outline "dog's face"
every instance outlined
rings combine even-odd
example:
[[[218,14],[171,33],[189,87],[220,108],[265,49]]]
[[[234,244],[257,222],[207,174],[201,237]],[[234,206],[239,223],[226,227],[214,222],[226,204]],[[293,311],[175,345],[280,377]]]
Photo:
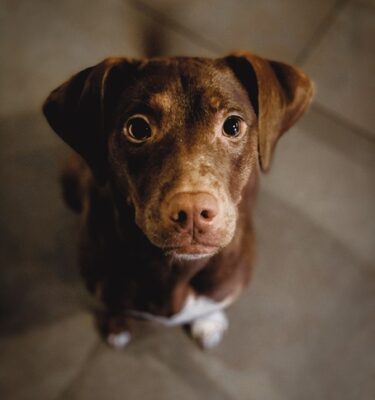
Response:
[[[241,199],[241,194],[250,176],[257,168],[259,147],[261,167],[267,170],[275,141],[302,114],[311,97],[311,82],[299,71],[283,64],[271,63],[248,53],[244,56],[233,56],[217,60],[189,58],[154,59],[142,61],[119,59],[110,59],[77,75],[53,92],[47,100],[44,108],[46,116],[57,133],[84,157],[100,181],[108,180],[120,201],[129,203],[134,207],[136,223],[152,243],[165,251],[183,258],[194,258],[211,255],[227,245],[232,239],[236,229],[238,205]]]
[[[256,117],[244,87],[235,79],[232,71],[222,61],[187,59],[176,59],[168,63],[158,60],[147,62],[138,67],[132,84],[122,93],[114,128],[109,137],[108,156],[112,176],[117,188],[124,193],[128,193],[136,212],[136,222],[153,244],[166,250],[182,255],[196,256],[210,254],[227,245],[232,238],[236,227],[237,206],[241,198],[241,192],[252,169],[256,167],[257,154]]]

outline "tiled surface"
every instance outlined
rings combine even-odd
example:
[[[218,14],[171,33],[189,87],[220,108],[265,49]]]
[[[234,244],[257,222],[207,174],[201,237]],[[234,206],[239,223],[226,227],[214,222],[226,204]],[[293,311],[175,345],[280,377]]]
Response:
[[[262,2],[225,1],[187,2],[164,0],[139,2],[134,0],[35,2],[2,0],[0,4],[2,63],[0,106],[0,180],[2,189],[0,200],[0,303],[1,307],[0,358],[0,394],[5,399],[199,399],[230,400],[375,399],[375,325],[373,315],[375,304],[374,247],[375,149],[372,108],[374,53],[373,49],[374,3],[369,0],[312,2],[267,0]],[[124,352],[115,352],[99,342],[89,315],[87,298],[79,280],[75,258],[75,218],[61,203],[57,179],[59,165],[66,153],[64,145],[52,134],[40,114],[40,104],[50,90],[72,73],[111,54],[141,55],[144,50],[144,38],[156,31],[164,39],[163,54],[215,55],[236,48],[247,48],[268,56],[289,61],[300,59],[317,83],[317,103],[305,118],[283,138],[278,147],[271,172],[263,177],[256,215],[259,247],[259,258],[252,285],[229,311],[231,327],[222,345],[208,354],[194,346],[181,330],[139,324],[139,335]]]
[[[130,400],[143,399],[162,399],[169,400],[178,399],[185,400],[198,398],[200,387],[189,385],[189,380],[175,372],[170,365],[155,357],[153,352],[147,351],[147,347],[140,349],[131,349],[125,354],[118,352],[111,352],[102,345],[93,361],[86,369],[82,377],[73,384],[61,399],[105,399],[111,393],[110,398],[116,400],[125,398]],[[215,389],[206,398],[214,400],[228,399],[228,397],[221,396],[220,392],[214,385],[210,385]],[[172,340],[172,344],[168,350],[176,357],[177,346],[174,345],[177,340]]]
[[[0,96],[0,117],[7,117],[13,113],[39,109],[48,92],[77,71],[94,64],[109,56],[115,55],[136,57],[143,55],[144,33],[155,28],[166,37],[192,54],[208,54],[197,44],[192,44],[188,39],[176,34],[167,27],[155,26],[155,21],[128,5],[126,1],[116,0],[85,0],[57,2],[50,2],[38,0],[32,2],[22,1],[3,1],[1,9],[1,25],[0,46],[3,52],[0,82],[2,89]]]
[[[317,93],[317,101],[321,104],[333,111],[346,120],[358,126],[374,137],[375,116],[374,111],[375,85],[374,75],[375,67],[375,42],[371,38],[375,37],[375,6],[367,2],[349,2],[340,12],[325,36],[312,52],[304,65],[306,69],[315,80],[318,88]]]
[[[2,361],[0,365],[0,381],[2,398],[22,400],[45,399],[51,399],[64,390],[77,375],[84,364],[98,345],[98,338],[92,327],[91,318],[86,314],[78,314],[62,319],[53,325],[41,326],[22,334],[0,339],[0,356]]]
[[[374,240],[375,236],[375,221],[374,217],[375,191],[374,177],[375,165],[375,142],[354,133],[350,129],[313,107],[303,121],[286,134],[276,151],[273,167],[268,176],[264,177],[262,184],[264,189],[297,209],[328,233],[332,235],[368,265],[373,265],[375,258]]]
[[[75,251],[75,221],[72,215],[68,213],[62,203],[58,183],[59,160],[65,153],[60,141],[48,132],[40,115],[31,112],[27,114],[19,113],[0,122],[1,140],[0,154],[1,162],[0,177],[2,189],[0,205],[1,215],[0,231],[1,235],[0,249],[2,270],[0,284],[1,307],[2,311],[0,317],[3,330],[8,331],[22,330],[26,327],[61,316],[69,314],[77,309],[78,300],[81,296],[80,286],[77,280],[77,274]]]
[[[309,40],[325,17],[335,4],[335,0],[320,0],[312,2],[295,0],[284,0],[280,1],[266,0],[255,3],[244,0],[231,2],[223,0],[212,0],[204,1],[194,0],[187,2],[168,0],[144,0],[136,3],[145,4],[183,26],[188,28],[211,42],[223,53],[237,49],[247,49],[275,59],[290,61],[295,58]],[[181,51],[177,47],[175,51]]]

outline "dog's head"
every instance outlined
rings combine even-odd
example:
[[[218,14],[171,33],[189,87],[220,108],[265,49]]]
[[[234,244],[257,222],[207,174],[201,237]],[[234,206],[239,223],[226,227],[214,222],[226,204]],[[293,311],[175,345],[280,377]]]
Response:
[[[44,105],[44,112],[52,128],[87,161],[99,183],[108,181],[123,203],[128,202],[134,207],[136,223],[152,243],[165,251],[187,258],[191,258],[213,254],[232,240],[236,228],[238,204],[241,200],[241,194],[251,174],[255,172],[259,161],[262,170],[268,170],[274,147],[278,139],[304,112],[312,98],[312,83],[300,70],[285,64],[269,61],[249,53],[242,53],[219,59],[183,58],[136,60],[112,58],[79,73],[51,93]]]

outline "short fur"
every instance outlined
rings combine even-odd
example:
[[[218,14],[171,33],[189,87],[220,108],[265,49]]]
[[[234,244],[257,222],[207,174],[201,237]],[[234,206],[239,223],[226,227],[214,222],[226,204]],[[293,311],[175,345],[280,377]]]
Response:
[[[189,296],[204,296],[219,303],[237,294],[249,283],[254,260],[254,232],[251,218],[258,180],[258,160],[262,170],[268,170],[275,145],[279,137],[296,122],[306,109],[313,95],[312,82],[299,70],[286,64],[266,60],[247,51],[219,59],[189,58],[158,58],[139,60],[111,58],[81,72],[53,91],[44,103],[44,113],[51,126],[64,141],[76,151],[67,164],[62,177],[65,198],[70,207],[81,214],[80,266],[88,289],[102,301],[108,311],[99,324],[106,335],[129,329],[128,323],[135,311],[170,318],[182,309]],[[204,193],[216,200],[218,216],[205,232],[180,229],[170,221],[169,208],[181,193],[194,197],[196,193]],[[133,143],[125,137],[123,128],[130,116],[140,114],[147,116],[154,134],[146,143]],[[233,113],[240,115],[247,129],[238,139],[223,136],[222,127],[226,117]],[[206,248],[215,249],[212,253],[205,254]]]

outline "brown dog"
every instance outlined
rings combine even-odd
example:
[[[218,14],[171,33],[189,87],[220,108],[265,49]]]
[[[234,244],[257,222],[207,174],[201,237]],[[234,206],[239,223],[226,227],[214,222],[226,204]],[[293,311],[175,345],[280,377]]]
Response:
[[[129,341],[129,320],[139,317],[159,321],[168,325],[189,323],[191,335],[204,347],[212,347],[219,342],[228,325],[223,309],[235,300],[250,278],[254,255],[254,236],[251,215],[256,189],[258,160],[263,171],[268,169],[277,139],[304,113],[312,97],[312,82],[299,70],[283,63],[268,61],[249,52],[218,59],[188,58],[158,58],[142,60],[110,58],[95,66],[82,71],[51,93],[44,105],[44,112],[52,128],[79,154],[70,159],[63,176],[64,195],[69,205],[81,213],[82,224],[80,262],[88,288],[105,304],[107,310],[99,325],[111,345],[122,347]]]

